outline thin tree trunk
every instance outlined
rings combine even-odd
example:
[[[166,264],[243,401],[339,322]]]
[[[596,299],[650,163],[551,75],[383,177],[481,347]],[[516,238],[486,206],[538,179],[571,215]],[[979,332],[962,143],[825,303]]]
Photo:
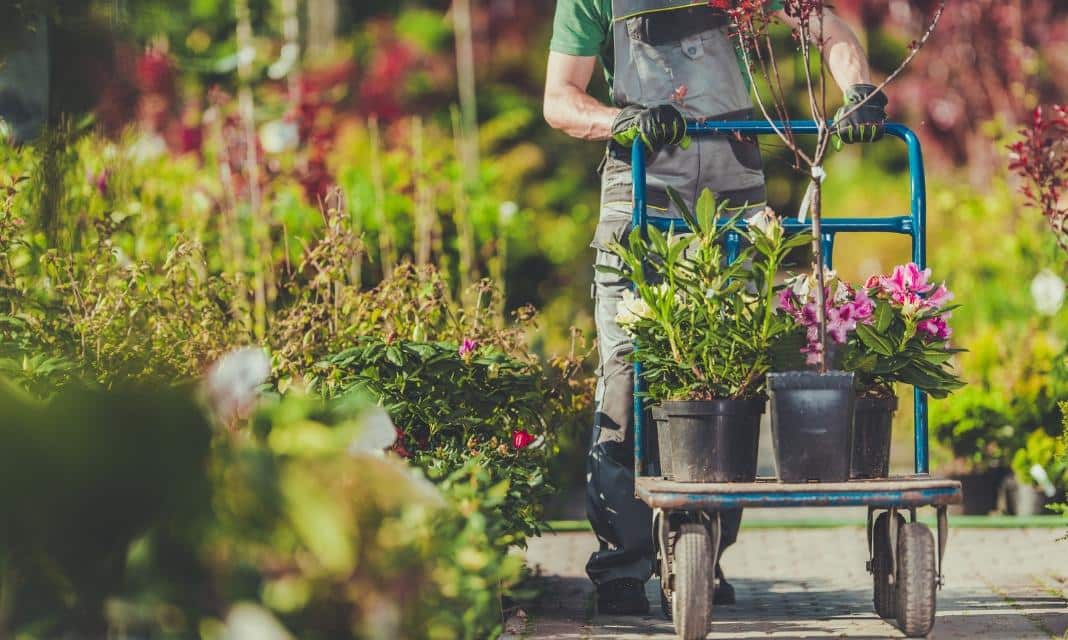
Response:
[[[284,56],[292,56],[295,60],[294,64],[287,77],[290,107],[295,111],[301,101],[300,88],[300,59],[301,55],[300,40],[300,29],[299,0],[282,0]]]
[[[308,17],[307,40],[309,54],[315,57],[330,53],[335,46],[336,35],[339,15],[338,0],[307,0]]]
[[[827,362],[826,358],[828,349],[827,342],[826,298],[825,285],[824,260],[822,244],[822,180],[814,177],[813,182],[812,213],[813,239],[813,253],[816,264],[817,288],[816,296],[817,302],[817,314],[821,351],[819,355],[819,373],[827,373]]]

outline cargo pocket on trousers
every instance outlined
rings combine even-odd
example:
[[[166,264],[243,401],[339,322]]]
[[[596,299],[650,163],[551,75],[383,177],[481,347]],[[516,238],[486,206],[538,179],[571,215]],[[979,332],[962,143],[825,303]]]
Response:
[[[752,138],[744,137],[740,139],[735,136],[729,136],[727,139],[734,157],[737,162],[742,166],[747,169],[755,171],[763,171],[763,166],[762,159],[758,143]]]

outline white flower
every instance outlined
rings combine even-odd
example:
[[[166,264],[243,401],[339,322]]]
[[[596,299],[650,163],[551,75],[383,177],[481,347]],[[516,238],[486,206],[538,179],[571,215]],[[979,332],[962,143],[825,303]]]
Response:
[[[127,149],[128,156],[136,163],[144,163],[160,157],[167,153],[167,146],[165,140],[160,136],[156,134],[146,134],[137,138]]]
[[[276,153],[296,149],[299,144],[299,131],[296,122],[277,120],[262,125],[259,132],[260,143],[266,153]]]
[[[769,207],[765,207],[765,209],[748,220],[748,224],[751,229],[756,229],[768,238],[774,241],[777,241],[782,238],[784,231],[782,224],[774,210]]]
[[[279,57],[268,69],[268,75],[271,79],[278,80],[286,77],[299,61],[300,55],[300,46],[294,43],[287,43],[281,48]]]
[[[817,275],[814,268],[812,272],[795,276],[787,280],[787,284],[798,298],[803,301],[808,301],[810,297],[814,298],[817,287]],[[832,287],[838,280],[836,272],[830,269],[824,269],[824,283],[826,287]],[[841,292],[836,290],[836,297]]]
[[[514,201],[505,201],[500,204],[498,212],[501,224],[507,224],[519,213],[519,206]]]
[[[1065,300],[1065,294],[1066,284],[1057,274],[1048,269],[1044,269],[1036,275],[1031,284],[1030,290],[1037,312],[1042,315],[1053,316],[1061,309]]]
[[[237,604],[232,607],[226,619],[224,631],[222,635],[223,640],[292,640],[293,636],[284,627],[267,609],[258,605],[246,602]]]
[[[383,408],[376,406],[364,412],[361,417],[361,427],[359,433],[348,445],[348,453],[353,454],[360,452],[366,452],[379,454],[393,445],[397,438],[397,430],[391,418]]]
[[[812,277],[808,274],[799,274],[788,279],[787,284],[795,296],[802,300],[807,300],[812,287],[811,283]]]
[[[205,379],[204,386],[216,417],[225,425],[237,418],[244,418],[250,413],[258,398],[258,387],[264,383],[270,375],[270,360],[264,349],[257,347],[242,347],[229,352],[210,367]]]
[[[623,291],[623,296],[617,307],[617,313],[615,319],[618,324],[623,327],[632,326],[642,319],[651,317],[653,311],[644,300],[635,296],[633,292],[628,289]]]
[[[850,295],[850,291],[847,285],[843,282],[839,281],[835,292],[834,299],[833,298],[835,304],[840,304],[848,301]]]

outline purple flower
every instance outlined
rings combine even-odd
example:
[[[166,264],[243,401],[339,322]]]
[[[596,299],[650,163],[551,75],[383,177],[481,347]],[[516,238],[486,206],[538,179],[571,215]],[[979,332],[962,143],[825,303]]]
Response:
[[[787,287],[780,291],[778,301],[779,309],[792,315],[796,315],[796,308],[794,304],[794,297],[791,289]]]
[[[827,333],[839,344],[844,344],[847,339],[847,333],[856,329],[856,321],[854,318],[854,309],[851,304],[847,304],[840,307],[828,309]]]
[[[465,357],[474,353],[478,348],[478,343],[475,339],[465,338],[459,348],[458,352],[461,357]]]
[[[857,321],[869,323],[874,313],[875,306],[865,289],[860,289],[855,295],[853,304],[854,312],[854,316]]]
[[[95,187],[101,197],[106,197],[108,192],[110,171],[105,168],[99,174],[89,171],[87,175],[87,180],[91,186]]]
[[[946,341],[951,337],[952,332],[943,316],[937,316],[920,321],[917,325],[917,330],[928,335],[931,338],[938,341]]]

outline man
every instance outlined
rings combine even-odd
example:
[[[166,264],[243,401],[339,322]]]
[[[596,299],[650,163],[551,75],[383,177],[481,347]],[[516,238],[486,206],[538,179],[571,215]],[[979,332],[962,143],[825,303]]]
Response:
[[[649,153],[647,200],[652,215],[677,216],[664,188],[670,184],[692,205],[705,187],[747,215],[763,209],[765,197],[762,161],[755,141],[720,137],[697,139],[685,149],[675,146],[684,140],[686,119],[749,119],[753,110],[750,89],[724,15],[704,2],[689,0],[558,0],[547,72],[544,112],[548,124],[576,138],[610,141],[603,164],[600,220],[592,245],[597,251],[596,265],[620,266],[619,260],[605,249],[626,234],[631,216],[630,145],[644,143]],[[626,358],[631,342],[614,320],[626,281],[595,270],[594,296],[600,355],[595,421],[588,458],[587,514],[601,545],[587,563],[587,573],[596,586],[599,611],[612,614],[642,614],[649,610],[643,586],[652,573],[654,563],[650,510],[634,496],[632,414],[633,372]],[[822,21],[828,67],[845,94],[847,106],[858,103],[875,91],[864,51],[850,28],[829,10]],[[881,137],[887,99],[879,92],[839,124],[838,134],[846,143]],[[605,67],[613,103],[606,106],[586,92],[598,60]],[[736,539],[741,511],[724,515],[723,549]],[[717,566],[716,604],[734,603],[734,592]],[[768,0],[768,8],[790,26],[798,26],[783,10],[783,0]]]

